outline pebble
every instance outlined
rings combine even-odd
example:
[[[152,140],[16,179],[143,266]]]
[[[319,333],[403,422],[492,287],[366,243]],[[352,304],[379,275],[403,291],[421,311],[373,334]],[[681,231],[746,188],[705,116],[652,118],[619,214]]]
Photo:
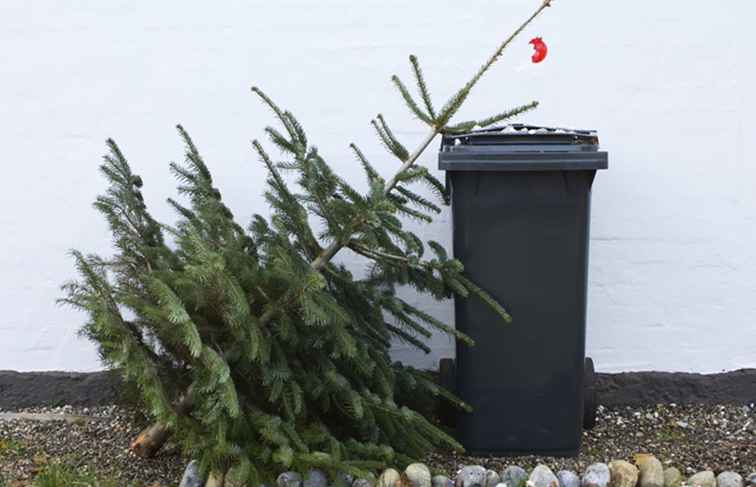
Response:
[[[405,470],[405,475],[411,487],[432,487],[432,482],[430,471],[426,465],[422,463],[412,463]]]
[[[454,487],[454,482],[446,476],[442,475],[437,475],[432,478],[431,483],[432,487]]]
[[[559,482],[557,478],[549,467],[540,463],[535,468],[530,475],[528,482],[533,484],[533,487],[559,487]]]
[[[749,487],[756,487],[756,472],[755,472],[753,473],[752,473],[746,477],[746,485]]]
[[[509,487],[523,487],[528,478],[528,472],[520,466],[512,465],[503,470],[500,475],[500,482],[505,484]]]
[[[282,473],[277,477],[276,481],[277,487],[301,487],[302,480],[300,475],[296,472],[289,471]]]
[[[720,473],[716,478],[718,487],[743,487],[744,485],[742,476],[735,472],[730,471],[726,471]]]
[[[307,474],[302,485],[305,487],[327,487],[328,483],[326,475],[321,470],[317,469],[310,469]]]
[[[682,483],[683,476],[679,469],[673,467],[669,467],[664,470],[664,487],[680,487]]]
[[[580,487],[580,479],[578,475],[574,472],[569,470],[560,470],[557,474],[558,481],[560,487]]]
[[[581,487],[607,487],[610,480],[610,474],[609,467],[603,463],[594,463],[589,466],[582,478],[581,483]],[[634,487],[634,483],[633,485],[629,487]]]
[[[379,477],[377,483],[377,487],[395,487],[396,482],[400,480],[400,476],[399,472],[392,468],[390,468],[383,471],[383,472]]]
[[[204,479],[200,475],[198,463],[196,460],[192,460],[187,466],[183,474],[182,478],[180,482],[179,487],[204,487]]]
[[[664,487],[664,478],[663,467],[660,461],[655,456],[648,454],[637,454],[635,457],[635,462],[639,470],[639,483],[640,487]]]
[[[628,462],[623,460],[615,460],[609,463],[610,481],[611,487],[635,487],[637,483],[639,475],[639,471],[635,466]]]
[[[482,466],[476,465],[466,466],[460,470],[460,471],[457,475],[455,485],[457,487],[485,487],[487,471]]]
[[[713,472],[709,470],[705,471],[699,472],[689,478],[687,484],[693,487],[716,487],[716,480],[715,476]]]
[[[352,484],[352,487],[374,487],[375,483],[375,479],[366,479],[360,478],[355,480]]]

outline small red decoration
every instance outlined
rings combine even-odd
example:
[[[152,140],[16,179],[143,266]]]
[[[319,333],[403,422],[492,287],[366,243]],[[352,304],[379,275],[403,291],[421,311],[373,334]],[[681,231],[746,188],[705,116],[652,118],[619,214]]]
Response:
[[[548,49],[546,45],[541,37],[535,37],[528,43],[533,45],[535,51],[531,58],[533,63],[539,63],[544,60],[548,53]]]

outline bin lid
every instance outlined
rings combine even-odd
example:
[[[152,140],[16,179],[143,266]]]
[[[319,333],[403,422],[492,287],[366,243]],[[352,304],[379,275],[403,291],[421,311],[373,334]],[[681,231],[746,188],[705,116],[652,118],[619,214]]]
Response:
[[[457,134],[447,134],[443,135],[439,158],[439,169],[450,171],[529,171],[552,170],[589,170],[606,169],[608,165],[608,153],[600,150],[597,132],[590,130],[580,130],[544,127],[520,124],[509,124]]]

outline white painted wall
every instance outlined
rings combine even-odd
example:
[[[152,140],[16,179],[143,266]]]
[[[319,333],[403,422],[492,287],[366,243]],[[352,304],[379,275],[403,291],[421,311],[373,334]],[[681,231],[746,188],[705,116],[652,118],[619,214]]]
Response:
[[[174,192],[167,162],[181,157],[181,146],[172,125],[183,122],[204,152],[231,207],[243,218],[262,208],[263,173],[248,144],[272,119],[247,90],[255,82],[298,115],[313,139],[341,174],[354,178],[360,174],[346,147],[350,141],[359,142],[374,161],[383,156],[366,122],[381,110],[409,143],[422,137],[419,125],[406,114],[388,79],[392,73],[407,74],[406,54],[418,53],[436,96],[447,96],[477,67],[499,39],[534,7],[538,0],[397,1],[297,0],[200,2],[4,0],[0,4],[0,175],[0,369],[35,370],[53,369],[90,370],[99,367],[92,346],[74,335],[83,316],[55,305],[59,284],[73,275],[67,248],[106,253],[110,243],[104,223],[89,204],[104,185],[96,170],[106,137],[114,136],[145,181],[148,201],[158,218],[173,218],[163,199]],[[598,129],[612,167],[598,176],[594,193],[588,351],[603,371],[658,369],[708,372],[756,366],[756,209],[754,151],[756,65],[752,62],[756,33],[750,24],[756,10],[754,2],[554,0],[554,7],[512,47],[470,100],[463,116],[483,114],[536,98],[543,107],[526,118],[528,122]],[[529,63],[528,38],[541,34],[551,47],[548,59],[538,66]],[[453,352],[450,342],[438,339],[431,357],[420,358],[398,349],[397,356],[428,365]],[[451,241],[447,213],[428,229],[428,237]],[[421,303],[443,319],[451,316],[451,304]],[[392,172],[396,163],[384,157],[383,172]],[[435,168],[434,149],[422,161]]]

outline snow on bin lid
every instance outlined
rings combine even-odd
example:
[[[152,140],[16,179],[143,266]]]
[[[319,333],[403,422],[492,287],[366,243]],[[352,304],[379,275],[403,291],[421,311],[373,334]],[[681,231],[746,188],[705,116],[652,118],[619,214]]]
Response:
[[[462,170],[470,171],[565,170],[585,170],[606,169],[608,165],[608,154],[600,150],[598,135],[595,131],[544,127],[520,124],[511,124],[456,134],[447,134],[443,136],[439,159],[439,168],[449,171]]]

